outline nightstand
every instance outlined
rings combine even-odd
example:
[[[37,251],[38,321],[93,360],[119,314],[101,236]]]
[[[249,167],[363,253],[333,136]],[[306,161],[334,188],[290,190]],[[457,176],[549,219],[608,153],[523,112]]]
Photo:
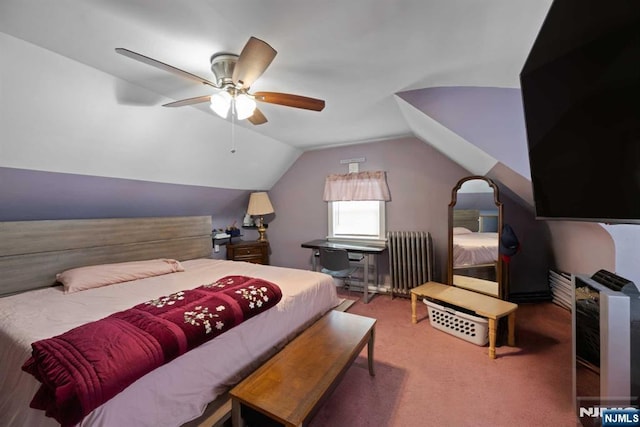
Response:
[[[227,251],[227,260],[244,261],[259,264],[269,265],[269,246],[268,242],[254,241],[241,241],[236,243],[230,243],[226,245]]]

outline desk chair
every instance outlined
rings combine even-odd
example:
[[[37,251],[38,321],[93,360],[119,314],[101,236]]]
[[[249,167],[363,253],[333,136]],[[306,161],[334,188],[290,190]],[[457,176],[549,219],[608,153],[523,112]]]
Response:
[[[350,260],[348,252],[344,249],[326,248],[319,248],[319,261],[321,269],[321,272],[328,274],[335,278],[343,279],[346,288],[349,288],[349,281],[354,272],[359,268],[350,264]]]

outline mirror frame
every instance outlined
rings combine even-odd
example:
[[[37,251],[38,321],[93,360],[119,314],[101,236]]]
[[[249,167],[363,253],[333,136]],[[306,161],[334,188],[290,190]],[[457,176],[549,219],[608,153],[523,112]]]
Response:
[[[468,181],[475,180],[484,180],[494,190],[494,202],[498,211],[498,241],[500,241],[503,224],[503,205],[499,197],[499,188],[491,179],[483,176],[474,175],[462,178],[457,183],[452,190],[452,194],[451,201],[448,208],[448,253],[447,274],[448,284],[454,287],[453,280],[453,217],[454,208],[457,202],[457,198],[458,192],[463,184]],[[498,253],[496,272],[496,280],[498,284],[498,293],[497,298],[502,299],[506,299],[506,290],[507,284],[503,272],[503,261]]]

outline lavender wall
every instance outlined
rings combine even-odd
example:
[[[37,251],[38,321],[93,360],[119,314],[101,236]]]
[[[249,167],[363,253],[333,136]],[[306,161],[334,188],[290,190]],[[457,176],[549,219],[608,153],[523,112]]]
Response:
[[[322,199],[325,177],[332,173],[347,173],[347,166],[339,163],[341,159],[365,157],[367,161],[361,165],[360,170],[386,170],[392,199],[387,205],[387,230],[425,230],[431,233],[436,254],[436,272],[434,280],[446,281],[446,267],[448,248],[448,206],[451,200],[451,190],[461,178],[470,175],[467,171],[430,146],[415,138],[404,138],[380,142],[356,145],[305,152],[283,176],[269,192],[276,211],[275,218],[271,221],[268,233],[272,251],[271,258],[273,264],[282,266],[306,269],[310,268],[310,250],[299,247],[302,242],[325,237],[327,233],[327,205]],[[512,259],[512,277],[511,292],[516,293],[541,292],[547,289],[547,274],[550,262],[549,236],[543,223],[534,221],[533,214],[521,206],[505,192],[501,191],[500,197],[505,207],[505,220],[514,226],[523,245],[523,251]],[[381,274],[388,274],[388,260],[382,257]]]
[[[362,170],[387,170],[392,199],[387,205],[387,222],[390,230],[426,230],[432,233],[436,254],[436,280],[445,280],[447,248],[447,211],[453,186],[468,172],[414,137],[395,140],[306,152],[269,192],[277,214],[267,217],[273,265],[308,269],[310,251],[300,248],[301,242],[325,236],[327,231],[327,205],[322,200],[324,178],[331,173],[344,173],[348,167],[339,163],[342,158],[366,157]],[[85,218],[197,215],[212,215],[214,228],[223,228],[235,221],[241,221],[248,202],[248,191],[205,187],[7,168],[0,168],[0,221]],[[501,198],[505,206],[505,219],[513,225],[523,243],[523,251],[513,258],[513,292],[540,288],[544,284],[549,251],[539,239],[546,234],[531,224],[531,215],[514,203],[502,191]],[[243,230],[245,240],[252,240],[258,236],[254,230]],[[382,274],[388,273],[387,260],[384,256],[381,263]],[[225,251],[222,247],[216,258],[225,258]]]
[[[360,164],[360,170],[386,170],[392,199],[387,205],[387,230],[426,230],[432,234],[436,256],[435,280],[442,280],[446,274],[448,210],[452,189],[460,178],[469,175],[467,171],[428,145],[415,138],[404,138],[385,141],[305,152],[282,177],[269,192],[276,211],[275,217],[269,226],[268,236],[271,244],[271,260],[274,265],[306,269],[310,268],[310,250],[301,248],[300,244],[306,241],[325,237],[327,233],[327,205],[322,199],[325,177],[330,173],[348,173],[347,166],[339,163],[341,159],[365,157],[367,162]],[[381,265],[381,273],[388,274],[388,260],[384,255]]]
[[[0,221],[137,217],[211,215],[214,227],[223,228],[235,221],[241,222],[248,202],[248,191],[142,181],[8,168],[0,168]],[[223,250],[214,257],[222,258],[226,255]]]
[[[621,239],[618,235],[609,236],[602,232],[602,227],[597,223],[577,225],[571,222],[551,222],[535,220],[531,187],[524,117],[520,89],[485,87],[435,87],[404,92],[399,94],[403,99],[495,158],[500,162],[486,175],[501,184],[501,195],[508,195],[517,203],[511,208],[505,207],[505,221],[517,226],[517,232],[525,241],[523,249],[512,261],[513,285],[528,290],[545,287],[547,282],[545,268],[552,267],[568,272],[590,274],[602,268],[617,272],[628,277],[639,277],[640,271],[630,250],[621,255],[617,247],[625,247],[627,240],[636,241],[640,231],[634,234],[635,238]]]

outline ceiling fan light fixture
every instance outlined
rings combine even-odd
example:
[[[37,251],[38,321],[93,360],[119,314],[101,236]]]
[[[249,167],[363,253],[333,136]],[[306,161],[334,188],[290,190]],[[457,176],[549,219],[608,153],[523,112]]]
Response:
[[[223,118],[227,118],[228,114],[231,104],[232,100],[232,96],[226,91],[221,91],[211,96],[210,101],[210,109],[218,115]]]
[[[247,119],[254,125],[260,125],[267,122],[266,116],[256,107],[256,101],[315,111],[322,111],[325,105],[325,100],[306,97],[298,95],[275,92],[257,92],[253,95],[248,92],[253,83],[263,74],[278,52],[266,42],[252,36],[243,48],[240,55],[224,52],[215,53],[210,59],[211,69],[216,81],[210,81],[199,76],[133,51],[123,48],[116,48],[117,53],[143,63],[205,85],[217,89],[218,93],[179,100],[163,104],[163,107],[180,107],[210,102],[210,109],[223,119],[228,119],[230,110],[232,120],[243,120]]]
[[[238,120],[243,120],[248,118],[252,116],[256,107],[256,101],[250,96],[244,93],[240,93],[235,98],[235,108]]]

